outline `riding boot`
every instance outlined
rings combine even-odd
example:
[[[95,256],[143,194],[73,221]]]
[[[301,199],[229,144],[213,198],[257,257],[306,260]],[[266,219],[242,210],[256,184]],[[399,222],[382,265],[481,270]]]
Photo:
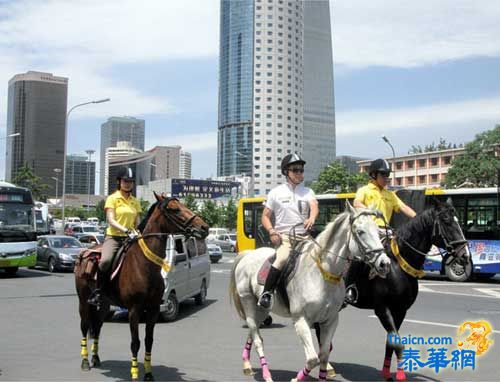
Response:
[[[272,295],[275,288],[279,279],[282,271],[272,266],[271,267],[265,283],[264,290],[258,302],[258,305],[265,309],[270,309],[272,301]]]
[[[105,282],[106,282],[107,272],[102,272],[104,271],[99,270],[97,274],[96,285],[95,289],[92,292],[87,301],[89,304],[97,306],[97,310],[100,310],[101,307],[103,302],[102,297],[102,292]]]

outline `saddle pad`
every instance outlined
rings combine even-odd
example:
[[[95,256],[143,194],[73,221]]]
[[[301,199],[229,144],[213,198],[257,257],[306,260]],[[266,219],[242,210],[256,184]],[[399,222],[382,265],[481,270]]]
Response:
[[[257,281],[259,285],[265,285],[265,282],[269,273],[271,265],[275,261],[276,257],[276,254],[273,254],[264,262],[259,271],[257,277]]]

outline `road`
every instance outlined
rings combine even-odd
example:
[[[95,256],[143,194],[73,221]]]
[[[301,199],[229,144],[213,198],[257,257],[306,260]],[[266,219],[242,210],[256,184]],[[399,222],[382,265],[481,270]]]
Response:
[[[104,325],[100,343],[101,368],[85,372],[80,371],[80,339],[79,320],[72,273],[50,273],[40,270],[20,270],[17,277],[10,278],[0,272],[0,381],[17,380],[71,381],[128,380],[130,367],[129,330],[126,319],[118,316]],[[208,303],[201,308],[190,302],[181,304],[180,318],[172,323],[161,322],[156,326],[153,353],[153,372],[157,380],[202,381],[248,381],[261,380],[261,373],[256,373],[255,378],[242,375],[241,353],[247,331],[229,303],[227,288],[233,254],[225,254],[221,262],[212,266]],[[491,336],[495,342],[500,343],[500,281],[498,277],[483,283],[456,284],[444,280],[437,275],[421,280],[421,293],[403,325],[401,335],[450,336],[456,339],[456,326],[467,320],[489,320],[495,331]],[[372,311],[360,310],[350,307],[342,311],[331,358],[338,373],[336,380],[380,380],[379,373],[384,353],[385,333]],[[275,380],[290,380],[304,365],[304,353],[290,320],[274,316],[273,326],[262,330],[267,358]],[[459,371],[448,368],[437,373],[428,367],[408,374],[409,380],[498,380],[498,364],[500,345],[494,344],[486,354],[478,358],[475,370]],[[260,371],[256,354],[252,351],[253,369]],[[142,363],[144,348],[143,342],[138,360]],[[144,338],[144,326],[141,324],[141,338]],[[317,368],[312,375],[317,377]]]

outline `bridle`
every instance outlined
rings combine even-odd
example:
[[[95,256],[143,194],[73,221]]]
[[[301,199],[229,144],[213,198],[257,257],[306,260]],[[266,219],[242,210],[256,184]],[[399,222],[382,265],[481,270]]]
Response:
[[[350,222],[349,243],[352,235],[358,247],[362,251],[363,256],[354,256],[354,259],[361,260],[365,259],[364,261],[371,266],[377,263],[379,257],[385,253],[384,247],[370,249],[366,247],[361,239],[357,233],[353,231],[353,225],[356,219],[362,216],[374,216],[378,218],[382,216],[381,211],[376,211],[364,210],[357,214],[353,217],[350,217]]]

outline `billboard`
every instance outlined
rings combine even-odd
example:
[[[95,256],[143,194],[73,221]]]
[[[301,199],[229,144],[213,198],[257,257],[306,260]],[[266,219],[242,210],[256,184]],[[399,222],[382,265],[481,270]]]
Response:
[[[240,182],[207,180],[189,179],[182,179],[172,178],[171,192],[172,196],[181,198],[190,195],[197,199],[212,199],[222,197],[227,197],[241,193],[240,192]]]

